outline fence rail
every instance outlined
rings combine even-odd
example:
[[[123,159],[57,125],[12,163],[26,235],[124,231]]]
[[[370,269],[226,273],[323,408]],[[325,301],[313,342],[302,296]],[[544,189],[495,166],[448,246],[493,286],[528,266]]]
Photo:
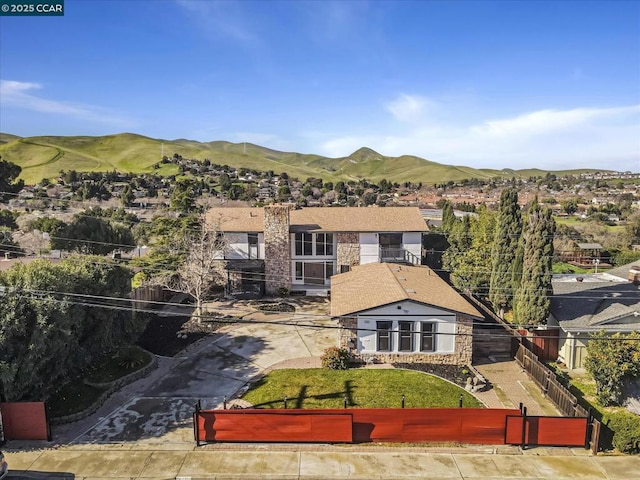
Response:
[[[559,409],[563,415],[570,417],[586,417],[590,416],[588,411],[579,404],[577,398],[565,387],[556,379],[555,373],[544,364],[538,360],[538,356],[533,353],[522,344],[520,344],[515,356],[516,360],[519,364],[529,375],[542,391],[554,404]]]

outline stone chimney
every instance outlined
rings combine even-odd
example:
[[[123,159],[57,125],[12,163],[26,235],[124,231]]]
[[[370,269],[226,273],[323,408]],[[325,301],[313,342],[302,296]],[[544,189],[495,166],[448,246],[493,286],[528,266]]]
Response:
[[[279,288],[291,289],[291,253],[290,230],[290,213],[291,207],[284,205],[269,205],[264,208],[264,234],[265,256],[265,287],[267,295],[272,295],[277,294]]]

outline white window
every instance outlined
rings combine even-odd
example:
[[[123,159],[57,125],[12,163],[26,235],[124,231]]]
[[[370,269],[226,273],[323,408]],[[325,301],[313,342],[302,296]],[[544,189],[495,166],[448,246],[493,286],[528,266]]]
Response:
[[[414,322],[406,321],[398,321],[399,330],[399,334],[398,351],[403,352],[412,352],[414,349],[414,340],[413,342],[414,333],[413,332]]]
[[[296,256],[321,256],[330,257],[334,255],[334,235],[331,233],[295,233],[294,240]]]
[[[376,321],[376,331],[377,335],[376,341],[377,351],[382,352],[388,352],[392,351],[393,344],[392,343],[392,321]]]
[[[432,322],[421,322],[420,341],[420,351],[425,352],[431,352],[435,351],[435,338],[436,324]]]

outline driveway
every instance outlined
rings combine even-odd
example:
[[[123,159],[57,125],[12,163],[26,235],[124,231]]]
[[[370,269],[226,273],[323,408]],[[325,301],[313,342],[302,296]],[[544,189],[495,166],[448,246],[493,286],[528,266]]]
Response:
[[[327,319],[328,302],[312,302],[296,310],[295,314],[265,314],[256,312],[245,314],[243,322],[224,326],[213,335],[205,338],[176,357],[162,360],[160,369],[151,380],[126,387],[119,395],[124,397],[121,405],[105,417],[100,418],[72,441],[79,444],[140,442],[147,443],[193,443],[192,416],[196,402],[200,400],[203,408],[221,408],[225,398],[230,398],[251,379],[269,367],[287,360],[319,357],[325,348],[337,344],[338,330],[319,327],[336,326],[336,322]],[[295,325],[281,325],[281,321]]]

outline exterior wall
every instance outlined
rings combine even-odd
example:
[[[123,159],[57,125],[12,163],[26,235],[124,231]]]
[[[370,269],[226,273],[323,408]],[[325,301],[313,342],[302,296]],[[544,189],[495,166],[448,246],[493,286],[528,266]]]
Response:
[[[356,359],[363,361],[376,361],[386,363],[429,363],[459,365],[470,365],[472,360],[472,321],[471,317],[442,310],[409,301],[405,301],[372,310],[341,320],[341,325],[346,328],[341,333],[340,346],[351,349]],[[419,352],[419,333],[414,333],[414,352],[398,352],[398,321],[431,322],[436,323],[435,352]],[[376,352],[376,321],[393,321],[392,345],[393,352]]]
[[[585,368],[583,364],[586,357],[586,349],[589,338],[588,334],[584,333],[565,332],[561,330],[559,338],[559,349],[558,356],[562,359],[569,369]]]
[[[357,233],[337,233],[337,257],[336,266],[337,273],[340,273],[340,265],[346,265],[350,267],[356,266],[360,264],[360,252],[359,237]]]
[[[289,289],[291,288],[291,246],[289,230],[290,226],[290,207],[281,205],[272,205],[264,207],[264,241],[266,292],[269,295],[276,294],[279,288],[283,287]]]
[[[420,264],[422,257],[422,232],[409,232],[403,234],[403,247],[412,255],[411,259],[413,264]]]
[[[379,242],[378,235],[374,233],[360,233],[359,236],[360,254],[360,258],[359,262],[361,265],[371,263],[379,263]]]

